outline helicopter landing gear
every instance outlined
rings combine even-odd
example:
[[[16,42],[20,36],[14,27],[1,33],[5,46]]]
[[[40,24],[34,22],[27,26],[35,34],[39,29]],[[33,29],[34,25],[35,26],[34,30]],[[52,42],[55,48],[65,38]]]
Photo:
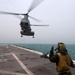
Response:
[[[34,39],[34,36],[33,37]]]
[[[23,37],[23,35],[20,36]]]

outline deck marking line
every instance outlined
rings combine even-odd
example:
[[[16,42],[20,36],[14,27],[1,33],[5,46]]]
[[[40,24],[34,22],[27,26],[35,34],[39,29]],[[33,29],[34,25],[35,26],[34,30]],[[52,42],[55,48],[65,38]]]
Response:
[[[18,73],[14,72],[11,72],[0,70],[0,73],[4,74],[8,74],[17,75],[29,75],[27,74]]]
[[[27,51],[38,54],[38,55],[42,55],[44,53],[36,51],[29,49],[17,46],[13,45],[10,46],[16,47],[23,50]]]
[[[17,61],[21,66],[28,74],[29,75],[35,75],[21,62],[23,61],[20,61],[18,57],[12,52],[11,53]]]
[[[8,48],[8,46],[5,47]]]

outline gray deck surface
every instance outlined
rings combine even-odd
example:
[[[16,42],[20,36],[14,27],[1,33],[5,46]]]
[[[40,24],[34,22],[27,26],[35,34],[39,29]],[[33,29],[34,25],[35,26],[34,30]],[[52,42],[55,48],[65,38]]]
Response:
[[[55,69],[55,63],[51,63],[48,59],[44,58],[41,58],[39,54],[38,56],[38,54],[27,51],[24,50],[26,49],[22,49],[14,46],[8,45],[4,46],[0,46],[0,75],[58,75]],[[75,68],[71,68],[72,74],[75,75]]]

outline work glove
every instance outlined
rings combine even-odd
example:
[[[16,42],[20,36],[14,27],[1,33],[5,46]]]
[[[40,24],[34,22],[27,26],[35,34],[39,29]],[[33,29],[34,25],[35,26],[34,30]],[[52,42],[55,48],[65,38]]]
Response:
[[[50,57],[50,54],[53,54],[54,46],[52,46],[49,54]]]
[[[72,68],[75,68],[75,64],[74,63]]]
[[[50,59],[54,54],[53,49],[54,51],[54,46],[52,46],[49,54],[49,61]]]
[[[54,47],[53,45],[50,51],[51,52],[53,52],[54,48]]]

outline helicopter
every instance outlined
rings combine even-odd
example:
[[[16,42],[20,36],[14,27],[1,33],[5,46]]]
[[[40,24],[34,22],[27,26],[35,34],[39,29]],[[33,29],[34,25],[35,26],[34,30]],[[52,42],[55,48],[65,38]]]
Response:
[[[43,2],[43,0],[39,1],[41,0],[34,1],[36,0],[33,0],[33,1],[27,13],[26,14],[20,13],[14,13],[10,12],[0,11],[0,14],[5,14],[12,15],[16,15],[20,17],[20,18],[22,17],[18,15],[21,15],[25,17],[21,19],[20,24],[21,30],[20,33],[22,38],[23,36],[24,35],[29,36],[33,36],[34,39],[34,33],[31,28],[31,26],[50,26],[48,25],[31,25],[29,20],[28,17],[29,17],[35,20],[36,21],[40,22],[41,21],[33,17],[29,16],[29,13],[42,2]],[[36,2],[38,1],[38,3]],[[35,4],[34,5],[34,3],[35,3]]]

